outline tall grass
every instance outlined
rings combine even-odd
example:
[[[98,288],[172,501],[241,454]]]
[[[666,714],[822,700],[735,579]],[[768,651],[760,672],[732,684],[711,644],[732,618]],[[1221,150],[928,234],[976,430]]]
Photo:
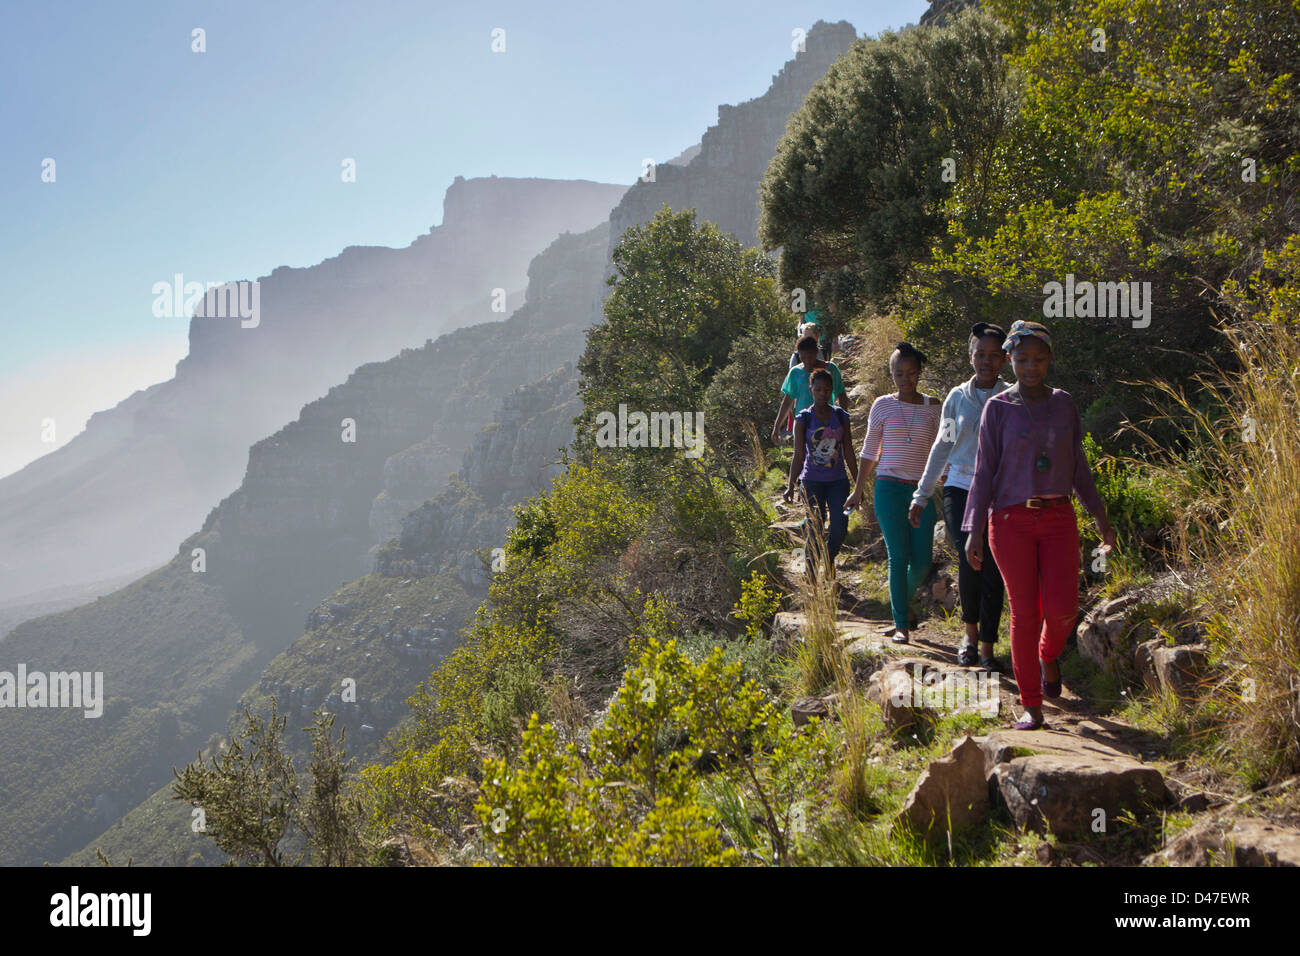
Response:
[[[1161,475],[1182,503],[1176,527],[1176,553],[1185,566],[1210,568],[1213,616],[1207,628],[1216,660],[1224,674],[1212,691],[1217,709],[1223,716],[1223,749],[1253,783],[1300,771],[1300,345],[1294,327],[1249,321],[1221,328],[1230,345],[1237,369],[1196,376],[1197,395],[1165,382],[1153,383],[1170,403],[1181,433],[1180,450],[1172,454],[1166,449]]]
[[[868,761],[874,736],[865,698],[858,692],[851,662],[840,642],[837,623],[838,589],[819,512],[805,501],[807,550],[812,560],[797,595],[805,617],[802,643],[797,654],[802,687],[805,693],[818,694],[833,686],[838,699],[837,713],[843,731],[844,747],[843,759],[836,774],[835,785],[838,799],[852,814],[861,815],[872,812],[874,808]]]

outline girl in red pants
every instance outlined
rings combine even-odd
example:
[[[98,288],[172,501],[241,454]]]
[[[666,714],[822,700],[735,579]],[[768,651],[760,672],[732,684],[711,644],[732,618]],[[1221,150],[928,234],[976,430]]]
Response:
[[[1079,538],[1071,496],[1073,490],[1096,520],[1105,551],[1114,548],[1115,537],[1083,450],[1080,416],[1071,395],[1044,383],[1052,359],[1051,338],[1045,327],[1035,322],[1015,321],[1003,345],[1010,359],[1018,384],[988,400],[981,415],[974,475],[961,528],[968,532],[967,560],[977,571],[983,564],[983,533],[987,523],[990,548],[1004,581],[1010,606],[1010,636],[1014,673],[1025,712],[1015,729],[1036,729],[1042,726],[1042,698],[1059,696],[1061,688],[1058,658],[1077,617]]]

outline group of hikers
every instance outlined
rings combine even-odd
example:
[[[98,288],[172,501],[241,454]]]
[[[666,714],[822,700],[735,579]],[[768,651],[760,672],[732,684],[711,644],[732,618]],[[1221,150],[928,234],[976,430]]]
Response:
[[[957,655],[959,665],[1001,670],[994,653],[1005,593],[1010,605],[1009,629],[1013,670],[1024,712],[1015,729],[1030,730],[1043,726],[1042,700],[1062,693],[1058,659],[1077,618],[1080,551],[1072,494],[1076,494],[1096,521],[1104,552],[1114,548],[1115,536],[1083,450],[1081,417],[1070,394],[1045,384],[1053,356],[1051,335],[1041,323],[1016,320],[1009,330],[983,321],[972,325],[967,343],[973,376],[950,390],[944,402],[917,390],[926,356],[906,341],[898,344],[888,362],[896,393],[877,397],[869,412],[866,437],[855,456],[843,379],[831,358],[835,341],[823,335],[812,311],[800,326],[795,355],[782,387],[783,400],[771,434],[776,445],[790,432],[794,452],[784,499],[791,503],[799,480],[808,505],[828,524],[829,573],[847,535],[848,516],[862,501],[866,480],[874,468],[873,509],[886,544],[892,625],[888,632],[894,642],[906,644],[917,621],[909,603],[932,566],[933,533],[938,514],[933,494],[942,477],[941,514],[959,556],[958,590],[965,633]],[[1010,386],[1000,378],[1008,361],[1016,381]]]

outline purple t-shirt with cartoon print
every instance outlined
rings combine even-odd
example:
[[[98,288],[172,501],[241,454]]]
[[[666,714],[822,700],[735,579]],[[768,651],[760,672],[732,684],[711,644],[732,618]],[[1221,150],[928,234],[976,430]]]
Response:
[[[849,416],[845,410],[833,405],[829,423],[816,418],[813,407],[806,408],[797,417],[804,427],[805,453],[803,467],[799,476],[800,480],[823,481],[835,481],[845,477],[845,470],[841,446]]]

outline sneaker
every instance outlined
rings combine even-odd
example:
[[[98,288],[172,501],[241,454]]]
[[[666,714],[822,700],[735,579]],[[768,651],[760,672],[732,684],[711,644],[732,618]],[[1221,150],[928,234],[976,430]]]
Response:
[[[972,667],[977,665],[979,661],[978,650],[975,645],[967,644],[963,644],[959,649],[957,656],[957,665],[965,667]]]

